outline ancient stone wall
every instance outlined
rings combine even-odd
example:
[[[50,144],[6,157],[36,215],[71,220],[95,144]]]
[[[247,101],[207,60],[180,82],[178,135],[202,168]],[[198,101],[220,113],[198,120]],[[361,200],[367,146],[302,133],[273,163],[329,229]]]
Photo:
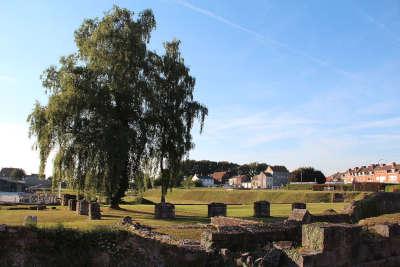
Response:
[[[368,195],[363,199],[357,201],[353,201],[346,209],[345,212],[349,214],[353,223],[365,218],[378,216],[384,214],[391,213],[400,212],[400,193],[384,192],[379,192]]]
[[[173,204],[169,203],[158,203],[156,204],[155,205],[155,218],[160,219],[171,219],[175,218],[175,207]]]
[[[223,203],[218,203],[214,202],[209,204],[208,205],[208,217],[221,216],[226,216],[227,212],[227,205]]]
[[[92,203],[89,203],[88,211],[89,219],[92,220],[100,220],[101,218],[101,212],[99,203],[95,202],[90,202]]]
[[[269,217],[270,215],[270,203],[267,201],[256,201],[258,202],[254,202],[254,216],[260,218],[265,217]]]
[[[63,194],[62,197],[62,203],[61,201],[62,206],[68,206],[68,200],[71,199],[75,199],[76,201],[76,195],[68,194]]]
[[[286,241],[301,242],[301,225],[297,223],[282,223],[284,222],[263,224],[261,223],[255,223],[250,221],[223,217],[218,217],[211,222],[213,227],[204,231],[201,237],[201,244],[207,251],[217,250],[224,248],[233,251],[242,251],[254,249],[264,246],[274,241]]]
[[[89,209],[89,205],[88,201],[83,199],[84,200],[81,200],[77,201],[76,211],[78,215],[88,215],[89,210],[87,209]]]
[[[69,199],[68,202],[68,210],[72,211],[76,211],[77,201],[76,199]]]
[[[398,225],[378,225],[368,228],[363,229],[360,225],[344,224],[315,223],[302,226],[302,247],[299,249],[293,249],[285,251],[285,255],[291,259],[297,266],[318,267],[343,266],[383,266],[387,267],[392,266],[400,266],[400,230]]]
[[[207,252],[199,246],[188,246],[154,238],[152,234],[142,236],[128,231],[92,232],[88,231],[82,232],[67,229],[59,230],[34,228],[12,227],[0,225],[0,266],[34,266],[38,267],[57,266],[91,266],[95,267],[112,266],[131,266],[135,267],[148,266],[183,266],[199,267],[204,266],[223,266],[220,255]]]

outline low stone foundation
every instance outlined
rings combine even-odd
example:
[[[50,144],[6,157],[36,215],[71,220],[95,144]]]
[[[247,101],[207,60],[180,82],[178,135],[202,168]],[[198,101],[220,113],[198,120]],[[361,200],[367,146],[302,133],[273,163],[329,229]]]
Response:
[[[298,266],[317,267],[344,266],[354,266],[358,267],[365,266],[383,266],[387,267],[392,266],[400,266],[400,234],[398,225],[377,225],[368,229],[358,225],[346,224],[314,223],[316,224],[303,225],[302,232],[302,247],[298,249],[284,250],[286,256]]]
[[[169,203],[158,203],[156,204],[155,205],[155,218],[158,219],[174,219],[175,217],[175,207],[173,204]]]
[[[90,202],[92,203],[89,203],[88,211],[89,219],[92,220],[100,220],[101,218],[101,214],[100,207],[99,203],[95,202]]]
[[[80,215],[88,215],[89,204],[88,201],[87,201],[83,199],[84,200],[81,200],[77,201],[76,210],[77,214]]]
[[[256,201],[258,202],[254,202],[254,217],[262,218],[263,217],[270,217],[270,203],[267,201]]]
[[[306,209],[307,207],[306,208],[306,203],[297,202],[293,202],[291,206],[292,206],[292,210],[297,209]]]
[[[233,218],[221,217],[212,218],[212,228],[206,230],[202,233],[201,240],[201,245],[208,251],[225,248],[231,251],[247,251],[259,248],[271,243],[274,241],[292,241],[298,244],[301,240],[301,225],[297,223],[269,223],[267,224]]]
[[[353,223],[365,218],[378,216],[383,214],[400,212],[400,193],[382,192],[379,192],[368,195],[363,199],[357,201],[353,201],[346,209],[345,212],[349,214]]]
[[[223,203],[218,203],[214,202],[209,204],[208,205],[208,217],[221,216],[226,216],[227,212],[227,205]]]
[[[68,202],[68,210],[72,211],[76,211],[77,201],[76,199],[69,199]]]
[[[351,222],[351,218],[349,214],[343,213],[318,214],[316,215],[310,214],[308,210],[304,209],[293,209],[287,220],[290,221],[295,221],[300,222],[304,224],[320,222],[339,223],[349,223]]]

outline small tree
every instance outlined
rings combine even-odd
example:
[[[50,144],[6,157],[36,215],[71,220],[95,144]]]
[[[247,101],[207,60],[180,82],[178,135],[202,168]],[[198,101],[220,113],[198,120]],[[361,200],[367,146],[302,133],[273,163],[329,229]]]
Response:
[[[317,170],[312,167],[301,167],[291,172],[290,179],[288,179],[292,182],[316,182],[320,184],[321,184],[325,183],[326,179],[324,174],[321,171]]]
[[[208,112],[207,108],[193,99],[193,93],[195,84],[195,80],[189,73],[189,68],[184,64],[184,60],[181,56],[179,49],[180,41],[174,40],[175,41],[164,43],[165,55],[159,56],[154,53],[150,55],[150,82],[156,89],[152,90],[153,94],[151,99],[150,108],[150,117],[152,128],[152,142],[149,149],[158,160],[161,179],[161,203],[165,203],[165,197],[173,179],[177,176],[180,169],[183,158],[193,147],[191,131],[196,117],[200,122],[200,132],[202,131],[205,118]]]

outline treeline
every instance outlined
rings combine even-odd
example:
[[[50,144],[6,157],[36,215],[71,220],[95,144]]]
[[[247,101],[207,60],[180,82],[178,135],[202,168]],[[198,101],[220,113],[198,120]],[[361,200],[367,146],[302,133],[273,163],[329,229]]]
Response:
[[[251,163],[239,165],[239,164],[226,161],[219,161],[219,162],[207,160],[199,160],[201,161],[193,160],[185,160],[182,165],[182,176],[190,176],[195,174],[202,175],[207,175],[211,174],[215,172],[224,171],[230,172],[233,175],[246,175],[253,176],[258,173],[265,170],[268,166],[268,164],[264,163],[253,162]]]
[[[290,182],[315,182],[319,184],[321,184],[325,183],[326,179],[324,174],[319,170],[317,170],[312,167],[301,167],[291,172],[289,179]]]

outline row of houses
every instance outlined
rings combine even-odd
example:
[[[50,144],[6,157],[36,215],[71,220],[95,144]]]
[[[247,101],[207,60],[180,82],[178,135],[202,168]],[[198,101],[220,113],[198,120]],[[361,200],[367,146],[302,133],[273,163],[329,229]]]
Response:
[[[400,164],[393,162],[389,164],[372,164],[367,166],[363,166],[351,168],[344,172],[340,173],[336,173],[328,177],[327,178],[327,182],[338,182],[351,183],[355,182],[360,183],[372,182],[396,184],[400,183]]]
[[[247,175],[237,175],[233,176],[230,172],[215,172],[212,174],[205,176],[201,176],[195,175],[191,178],[193,182],[200,181],[203,186],[207,187],[211,187],[215,185],[227,185],[231,187],[239,188],[254,189],[267,189],[281,187],[289,183],[289,179],[290,173],[285,166],[269,166],[263,171],[258,174],[251,177]]]

